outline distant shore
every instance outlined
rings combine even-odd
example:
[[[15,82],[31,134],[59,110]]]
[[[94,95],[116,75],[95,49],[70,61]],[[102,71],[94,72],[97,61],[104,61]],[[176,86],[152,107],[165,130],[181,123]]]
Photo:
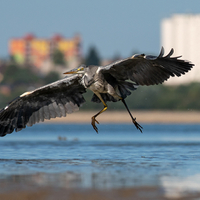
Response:
[[[196,124],[200,123],[200,111],[136,111],[132,110],[131,112],[138,122],[139,123],[179,123],[190,124],[194,123]],[[80,111],[70,114],[69,114],[65,117],[48,120],[44,121],[47,123],[90,123],[91,119],[92,116],[98,112],[96,111]],[[97,117],[97,120],[101,123],[132,123],[129,115],[128,112],[124,111],[107,111]]]

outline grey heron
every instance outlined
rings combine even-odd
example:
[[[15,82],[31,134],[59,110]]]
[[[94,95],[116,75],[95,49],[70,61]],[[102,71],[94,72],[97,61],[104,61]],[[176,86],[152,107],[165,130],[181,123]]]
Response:
[[[88,66],[82,65],[75,69],[69,71],[63,74],[71,74],[71,75],[52,83],[34,90],[24,93],[12,101],[4,108],[0,112],[0,136],[3,136],[14,131],[19,131],[27,126],[31,126],[36,123],[42,122],[46,119],[65,116],[70,113],[79,110],[79,108],[85,101],[83,94],[88,89],[92,90],[93,94],[92,101],[98,103],[102,102],[104,107],[96,114],[91,119],[91,123],[95,131],[98,133],[98,129],[95,123],[99,123],[96,118],[102,113],[107,110],[107,106],[106,102],[110,101],[114,102],[118,101],[122,101],[129,114],[134,125],[142,132],[142,127],[136,122],[136,118],[133,117],[125,101],[125,98],[140,85],[150,85],[161,84],[171,76],[180,76],[190,70],[194,65],[188,61],[180,59],[181,56],[175,57],[171,57],[174,51],[173,49],[164,57],[164,50],[162,47],[160,54],[156,56],[141,54],[134,55],[126,59],[121,60],[105,66]]]

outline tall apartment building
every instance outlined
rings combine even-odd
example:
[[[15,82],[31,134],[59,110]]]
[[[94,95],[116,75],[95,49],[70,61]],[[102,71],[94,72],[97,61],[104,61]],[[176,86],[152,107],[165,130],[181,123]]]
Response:
[[[79,35],[75,35],[74,37],[69,39],[65,38],[60,35],[56,35],[51,38],[38,38],[31,34],[29,34],[22,38],[12,38],[9,42],[9,54],[14,57],[15,61],[19,64],[30,64],[35,66],[38,70],[45,71],[46,69],[47,73],[52,67],[52,56],[55,50],[60,50],[63,54],[68,67],[71,68],[76,67],[78,63],[79,65],[81,54],[81,39]]]
[[[168,84],[183,84],[193,82],[200,82],[200,14],[196,15],[184,14],[176,14],[172,16],[173,17],[163,19],[161,23],[161,44],[164,48],[165,50],[165,54],[169,52],[172,47],[175,51],[174,55],[177,56],[181,54],[183,59],[191,61],[195,66],[190,72],[183,76],[176,78],[173,77],[166,82]]]

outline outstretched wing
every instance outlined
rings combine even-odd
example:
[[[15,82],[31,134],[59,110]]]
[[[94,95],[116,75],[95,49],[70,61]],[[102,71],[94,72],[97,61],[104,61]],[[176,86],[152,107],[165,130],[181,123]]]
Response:
[[[102,67],[101,68],[102,73],[109,73],[118,80],[130,80],[140,85],[153,85],[162,83],[166,80],[171,76],[180,76],[184,74],[190,70],[194,66],[190,62],[179,59],[182,56],[176,57],[171,57],[174,51],[172,48],[168,55],[164,56],[164,49],[162,48],[160,53],[158,57],[147,55],[147,56],[143,54],[139,55],[135,55],[129,58],[122,60],[116,62],[106,66]]]
[[[42,87],[30,92],[26,92],[14,100],[8,105],[0,111],[0,136],[4,136],[9,133],[12,133],[15,129],[15,131],[19,131],[27,126],[31,126],[36,123],[52,118],[66,116],[67,113],[71,113],[80,109],[78,108],[86,101],[82,95],[86,91],[84,87],[81,83],[81,78],[77,75],[73,75],[63,79]]]

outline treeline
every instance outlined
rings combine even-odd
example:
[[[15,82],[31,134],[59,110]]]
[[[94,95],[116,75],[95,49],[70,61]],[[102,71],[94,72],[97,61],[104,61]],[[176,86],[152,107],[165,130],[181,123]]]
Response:
[[[192,83],[187,85],[171,86],[162,85],[148,86],[139,86],[137,90],[133,91],[131,95],[126,98],[126,101],[130,109],[143,110],[200,110],[200,83]],[[41,86],[54,81],[58,80],[59,77],[57,73],[51,72],[45,77],[38,77],[28,70],[17,69],[17,68],[13,66],[10,68],[15,69],[15,72],[10,69],[5,73],[6,80],[2,81],[0,89],[0,108],[4,107],[7,103],[16,97],[28,90],[34,89]],[[100,103],[101,104],[90,102],[93,94],[90,90],[84,95],[86,102],[80,110],[86,110],[99,109],[104,106]],[[120,102],[112,103],[108,102],[109,110],[119,110],[124,109],[124,105]],[[9,92],[4,92],[2,88],[7,85],[9,85]]]
[[[137,90],[133,91],[131,95],[127,97],[126,101],[130,109],[141,110],[200,110],[200,83],[192,83],[187,85],[171,86],[162,85],[148,86],[139,86]],[[103,107],[102,103],[99,105],[90,101],[92,96],[91,92],[87,93],[84,98],[88,100],[83,106],[82,110],[93,109],[99,109]],[[123,109],[124,111],[124,106],[121,101],[116,103],[108,103],[109,110],[119,110]]]

